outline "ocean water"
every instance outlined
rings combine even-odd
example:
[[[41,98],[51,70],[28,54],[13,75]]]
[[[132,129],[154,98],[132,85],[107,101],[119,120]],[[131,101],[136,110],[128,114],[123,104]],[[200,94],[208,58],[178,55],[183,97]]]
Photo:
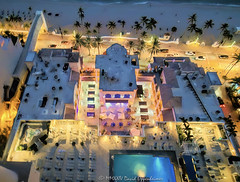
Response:
[[[118,4],[125,3],[142,4],[150,4],[151,2],[168,3],[179,3],[196,4],[206,4],[210,5],[227,6],[233,6],[240,7],[240,0],[73,0],[71,1],[86,2],[91,2],[99,4]],[[68,1],[66,0],[51,0],[54,1]]]

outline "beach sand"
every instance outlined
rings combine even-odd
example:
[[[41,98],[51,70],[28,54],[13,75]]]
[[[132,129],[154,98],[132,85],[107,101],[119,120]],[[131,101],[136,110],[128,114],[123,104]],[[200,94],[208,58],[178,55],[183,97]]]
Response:
[[[0,0],[0,10],[19,11],[17,10],[28,12],[28,7],[32,6],[32,14],[37,10],[46,10],[54,15],[50,16],[46,15],[47,24],[50,29],[61,27],[63,29],[68,29],[70,33],[74,29],[73,25],[76,20],[80,21],[77,11],[80,6],[84,9],[85,13],[84,21],[87,21],[91,23],[91,29],[95,26],[97,22],[101,22],[103,25],[101,31],[101,35],[109,35],[110,31],[106,27],[107,22],[111,20],[115,21],[122,20],[126,21],[125,31],[130,32],[132,36],[136,36],[135,31],[131,28],[135,21],[140,21],[140,16],[146,16],[155,18],[158,21],[157,28],[151,32],[161,37],[165,33],[170,31],[173,26],[177,26],[177,31],[173,35],[174,38],[179,37],[184,34],[184,39],[181,41],[186,41],[189,37],[190,33],[186,32],[188,20],[188,17],[194,13],[197,13],[197,26],[201,28],[203,27],[206,20],[213,19],[215,26],[211,29],[204,29],[200,40],[210,44],[214,42],[217,39],[221,39],[219,27],[220,27],[222,23],[228,23],[230,31],[231,30],[240,25],[239,19],[240,15],[240,7],[221,6],[189,4],[165,3],[152,2],[144,4],[124,3],[117,4],[115,3],[109,3],[107,4],[90,2],[62,1],[30,0],[8,0],[10,1]],[[117,29],[112,33],[117,35],[121,30],[121,25],[117,22]],[[60,13],[59,17],[54,16],[55,13]],[[85,32],[85,28],[80,28],[83,32]],[[232,17],[232,20],[227,18]],[[161,27],[161,32],[158,28]]]

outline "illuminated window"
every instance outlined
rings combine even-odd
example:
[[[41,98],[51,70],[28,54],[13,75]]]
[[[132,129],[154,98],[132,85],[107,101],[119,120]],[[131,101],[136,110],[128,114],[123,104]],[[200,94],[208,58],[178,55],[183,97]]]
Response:
[[[115,94],[115,98],[120,98],[122,96],[119,94]]]
[[[107,94],[106,93],[105,98],[111,98],[111,94]]]
[[[130,94],[124,94],[124,98],[130,98]]]

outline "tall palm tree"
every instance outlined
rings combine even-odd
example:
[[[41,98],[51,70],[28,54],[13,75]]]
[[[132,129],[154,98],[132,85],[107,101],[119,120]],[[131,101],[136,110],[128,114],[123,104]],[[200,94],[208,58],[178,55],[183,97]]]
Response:
[[[127,44],[129,48],[129,54],[131,54],[131,51],[132,49],[135,45],[133,41],[128,41]]]
[[[140,36],[142,39],[147,38],[147,33],[148,32],[144,31],[142,32],[141,32]]]
[[[235,52],[235,55],[233,57],[234,61],[231,63],[232,65],[228,71],[225,76],[227,76],[234,66],[236,66],[240,61],[240,53],[236,54]]]
[[[96,28],[98,31],[98,35],[100,32],[100,28],[101,30],[102,25],[99,21],[98,23],[97,21]]]
[[[138,42],[137,49],[139,52],[139,60],[141,58],[141,54],[144,49],[146,48],[146,44],[144,40],[142,40],[138,39]]]
[[[81,34],[80,33],[76,33],[76,35],[74,37],[74,42],[73,40],[74,47],[78,47],[79,51],[80,56],[81,54],[81,52],[80,51],[82,46],[85,46],[85,40],[83,39]]]
[[[147,30],[151,30],[151,31],[156,28],[157,21],[153,18],[150,18],[148,22],[146,24],[146,28]]]
[[[80,22],[79,21],[75,21],[74,26],[75,27],[77,28],[81,26]]]
[[[88,31],[90,29],[91,25],[91,23],[87,22],[86,23],[85,21],[84,26]]]
[[[151,60],[152,56],[160,52],[160,43],[158,39],[158,37],[155,37],[153,40],[152,44],[150,48],[148,50],[150,53],[150,57],[149,62]]]
[[[147,16],[142,16],[140,20],[142,25],[144,26],[148,23],[149,19],[148,20]]]
[[[126,23],[123,19],[121,22],[122,23],[120,23],[122,28],[124,28]]]
[[[190,24],[187,29],[187,30],[191,32],[195,31],[197,27],[196,28],[196,24]]]
[[[116,28],[116,23],[113,21],[109,21],[107,25],[106,25],[108,29],[110,29],[112,35],[112,31]]]
[[[89,54],[88,54],[90,57],[91,53],[90,51],[92,46],[90,45],[92,45],[92,41],[90,37],[89,36],[85,39],[85,43],[84,48],[85,46],[88,50]]]
[[[222,31],[220,32],[224,32],[226,30],[228,30],[226,29],[230,26],[226,23],[222,23],[224,24],[221,24],[220,30]]]
[[[95,38],[95,41],[97,45],[98,51],[98,55],[100,55],[100,47],[102,43],[102,38],[99,36]]]
[[[137,21],[136,20],[134,25],[133,28],[136,32],[137,35],[139,33],[137,32],[143,28],[139,22]]]
[[[238,85],[240,85],[240,77],[236,77],[229,80],[231,81],[229,83],[233,84],[233,86]]]
[[[195,24],[197,19],[197,14],[195,13],[188,18],[188,23],[193,24]]]
[[[207,20],[204,24],[204,29],[213,28],[214,25],[213,20],[209,19],[211,20]]]
[[[202,35],[203,31],[201,28],[195,28],[195,34],[198,36]]]
[[[81,6],[78,11],[78,14],[81,21],[81,25],[83,22],[84,17],[85,17],[83,8]]]

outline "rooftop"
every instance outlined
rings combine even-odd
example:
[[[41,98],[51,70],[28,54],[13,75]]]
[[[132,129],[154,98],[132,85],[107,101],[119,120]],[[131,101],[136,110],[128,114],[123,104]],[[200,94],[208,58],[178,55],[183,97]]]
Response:
[[[211,85],[222,85],[222,84],[217,74],[217,72],[207,72],[207,75],[210,81]]]
[[[162,58],[154,58],[155,62],[151,65],[153,69],[157,66],[162,68],[161,78],[157,72],[156,79],[160,80],[162,81],[155,81],[160,91],[162,102],[164,108],[174,108],[175,115],[177,120],[179,120],[179,117],[184,117],[190,120],[213,121],[220,121],[219,117],[224,117],[223,113],[220,107],[218,102],[214,90],[209,86],[213,85],[217,85],[218,75],[212,72],[206,75],[205,74],[203,69],[196,66],[196,64],[190,62],[189,58],[168,58],[166,59]],[[168,68],[166,63],[166,62],[167,59],[168,64]]]
[[[73,104],[74,100],[74,91],[77,80],[73,79],[75,72],[71,70],[69,63],[69,57],[63,56],[68,54],[62,54],[60,59],[52,55],[60,55],[57,53],[64,52],[68,52],[64,50],[42,49],[38,57],[36,56],[34,60],[34,65],[30,74],[30,76],[25,89],[21,104],[19,110],[19,114],[21,119],[62,119],[64,115],[66,104]]]
[[[106,50],[106,55],[97,55],[96,58],[96,62],[95,67],[100,70],[100,84],[99,89],[101,89],[104,91],[132,91],[136,89],[137,89],[135,70],[139,68],[139,64],[137,55],[127,55],[127,51],[124,47],[119,44],[114,44]]]

